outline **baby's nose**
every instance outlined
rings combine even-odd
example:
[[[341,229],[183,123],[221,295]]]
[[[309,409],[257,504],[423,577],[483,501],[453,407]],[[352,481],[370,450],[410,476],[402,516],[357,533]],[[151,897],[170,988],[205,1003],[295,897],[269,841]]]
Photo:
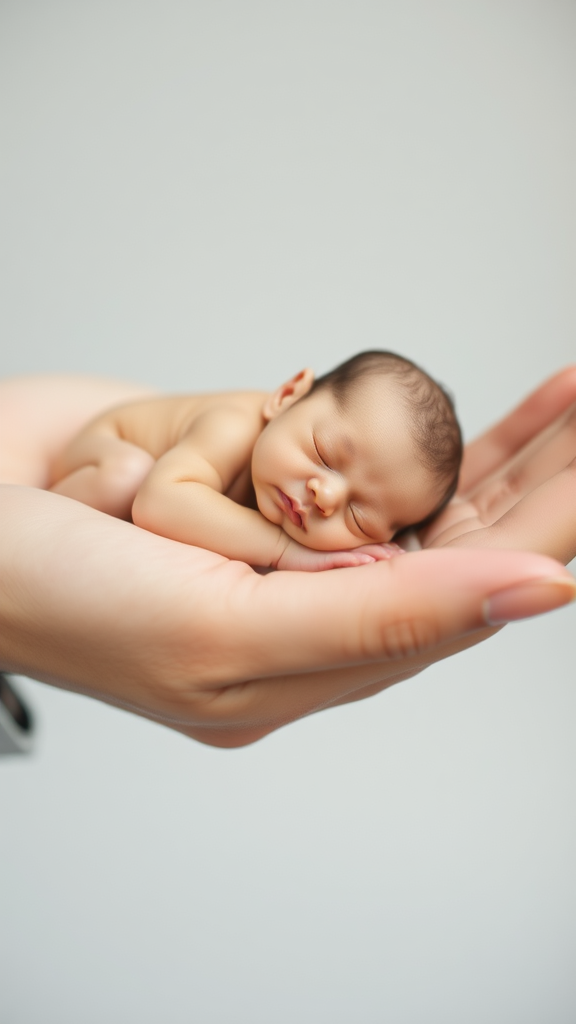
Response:
[[[327,481],[317,477],[313,477],[307,482],[307,486],[313,495],[315,504],[320,512],[326,517],[331,516],[340,503],[341,497],[341,489],[336,480]]]

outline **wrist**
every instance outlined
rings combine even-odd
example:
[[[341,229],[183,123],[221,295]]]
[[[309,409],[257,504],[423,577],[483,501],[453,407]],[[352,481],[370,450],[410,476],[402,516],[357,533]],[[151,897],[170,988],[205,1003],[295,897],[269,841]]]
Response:
[[[297,542],[293,541],[281,528],[278,528],[279,532],[270,566],[275,569],[286,567],[281,564],[290,548],[294,546]]]

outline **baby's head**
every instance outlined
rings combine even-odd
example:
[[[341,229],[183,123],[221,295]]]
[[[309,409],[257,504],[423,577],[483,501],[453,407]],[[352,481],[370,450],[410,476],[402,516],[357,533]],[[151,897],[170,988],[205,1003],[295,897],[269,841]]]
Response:
[[[262,514],[303,545],[321,550],[339,550],[391,539],[400,530],[419,524],[442,508],[455,491],[462,454],[462,440],[452,401],[440,386],[410,360],[386,351],[370,351],[358,354],[315,381],[311,370],[304,370],[269,397],[262,412],[267,423],[255,444],[252,461],[252,476],[257,503]]]

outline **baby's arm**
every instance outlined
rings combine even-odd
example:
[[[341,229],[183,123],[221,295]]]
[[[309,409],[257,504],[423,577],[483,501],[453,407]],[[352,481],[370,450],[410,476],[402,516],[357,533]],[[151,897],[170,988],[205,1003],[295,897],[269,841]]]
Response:
[[[254,443],[261,429],[261,421],[250,412],[234,407],[221,406],[202,413],[179,443],[159,458],[137,493],[132,508],[132,517],[135,524],[166,537],[212,550],[231,558],[262,566],[275,566],[290,540],[280,527],[269,522],[259,511],[241,506],[231,499],[225,493],[250,463]]]
[[[132,509],[134,524],[166,537],[212,550],[233,559],[264,567],[301,569],[309,571],[362,564],[387,555],[360,551],[338,552],[318,552],[305,547],[288,537],[281,527],[268,521],[259,511],[239,505],[225,494],[243,470],[249,467],[253,446],[262,425],[252,415],[237,408],[220,407],[203,413],[180,442],[157,461],[137,493]]]

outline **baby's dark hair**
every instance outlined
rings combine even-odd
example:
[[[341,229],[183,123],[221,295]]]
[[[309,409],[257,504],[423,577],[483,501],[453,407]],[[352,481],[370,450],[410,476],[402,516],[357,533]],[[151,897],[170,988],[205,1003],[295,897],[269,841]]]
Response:
[[[359,353],[315,380],[310,393],[323,388],[330,388],[338,404],[343,406],[348,396],[354,393],[362,383],[379,375],[391,379],[405,395],[407,407],[411,414],[413,439],[423,465],[436,474],[445,487],[438,505],[430,515],[435,514],[446,504],[456,491],[463,450],[462,434],[456,416],[453,400],[446,391],[413,361],[389,351],[371,350]]]

